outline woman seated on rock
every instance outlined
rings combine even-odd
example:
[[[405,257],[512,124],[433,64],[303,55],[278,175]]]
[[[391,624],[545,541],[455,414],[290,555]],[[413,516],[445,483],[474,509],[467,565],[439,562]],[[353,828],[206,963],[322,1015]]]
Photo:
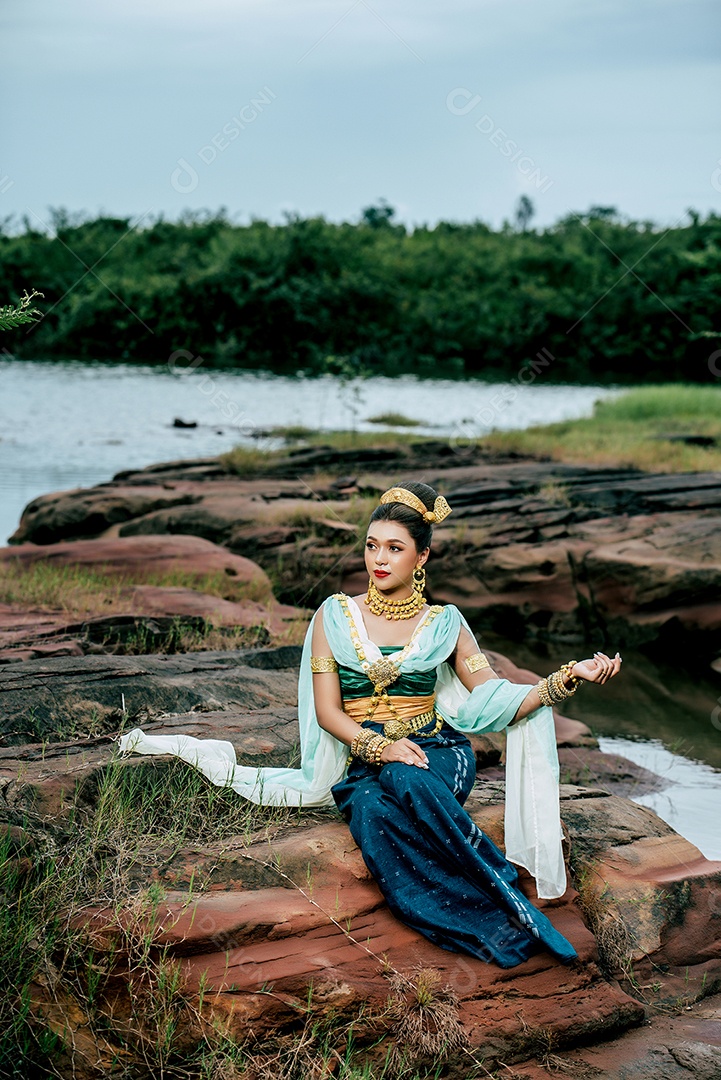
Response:
[[[574,693],[581,681],[604,683],[620,670],[621,658],[598,653],[581,663],[571,662],[533,686],[512,683],[495,675],[456,605],[427,605],[423,592],[433,524],[452,512],[445,499],[424,483],[412,481],[385,491],[371,516],[365,542],[365,562],[370,578],[366,596],[331,595],[315,613],[304,639],[299,680],[300,769],[238,767],[231,743],[180,736],[146,736],[136,728],[121,739],[121,749],[149,753],[175,753],[198,767],[216,784],[228,785],[257,803],[313,806],[337,804],[393,914],[441,947],[512,968],[543,947],[566,963],[576,958],[576,950],[518,888],[515,863],[530,870],[540,898],[559,898],[566,889],[558,795],[558,762],[551,706]],[[506,767],[505,856],[462,809],[475,781],[475,759],[465,732],[497,731],[508,728]]]

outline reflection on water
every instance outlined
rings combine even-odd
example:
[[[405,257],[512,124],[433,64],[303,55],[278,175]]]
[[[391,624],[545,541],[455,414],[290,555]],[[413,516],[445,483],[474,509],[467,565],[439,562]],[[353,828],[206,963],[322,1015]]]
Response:
[[[109,481],[116,472],[172,459],[214,456],[240,443],[258,445],[251,433],[278,425],[297,425],[322,430],[378,430],[368,418],[393,411],[422,422],[411,430],[453,441],[463,436],[477,439],[492,426],[504,429],[591,415],[594,401],[620,393],[619,389],[588,386],[543,386],[541,376],[531,385],[463,380],[377,377],[348,385],[331,376],[307,378],[275,375],[260,371],[190,370],[181,357],[175,366],[0,360],[0,545],[16,528],[25,505],[40,494]],[[173,427],[175,417],[198,425],[191,429]]]
[[[589,726],[604,751],[618,753],[660,776],[658,787],[634,800],[653,809],[663,820],[701,849],[706,858],[721,858],[721,733],[714,722],[720,689],[709,672],[708,678],[685,669],[681,662],[672,664],[653,660],[644,654],[624,647],[622,671],[603,686],[584,683],[573,697],[564,702],[560,712]],[[569,659],[588,659],[596,648],[612,656],[617,647],[613,642],[595,641],[588,652],[578,645],[566,647],[511,641],[491,634],[479,636],[490,647],[503,653],[520,666],[544,676]]]
[[[634,798],[634,802],[652,809],[658,816],[695,845],[708,859],[721,859],[721,772],[705,764],[668,751],[659,740],[642,741],[613,737],[600,737],[599,746],[605,752],[618,754],[651,771],[659,777],[657,789]]]

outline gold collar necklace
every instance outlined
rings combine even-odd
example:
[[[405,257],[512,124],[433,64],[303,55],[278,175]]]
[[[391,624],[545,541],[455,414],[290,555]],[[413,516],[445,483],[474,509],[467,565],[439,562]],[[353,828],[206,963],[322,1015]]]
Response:
[[[423,590],[425,585],[425,571],[423,567],[417,567],[413,573],[413,591],[409,596],[401,600],[391,600],[385,597],[377,588],[374,581],[369,577],[368,589],[364,602],[374,615],[383,616],[388,620],[408,619],[417,615],[425,604],[426,600]]]

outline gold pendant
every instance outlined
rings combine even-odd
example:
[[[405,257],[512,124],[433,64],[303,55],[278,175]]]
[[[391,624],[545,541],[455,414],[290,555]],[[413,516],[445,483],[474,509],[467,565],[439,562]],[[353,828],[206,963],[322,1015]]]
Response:
[[[400,720],[391,720],[383,724],[383,734],[394,741],[406,736],[409,732],[409,727],[408,723]]]
[[[367,670],[367,675],[372,681],[376,689],[382,690],[397,680],[400,676],[400,671],[397,665],[390,659],[386,657],[381,657],[372,663]]]

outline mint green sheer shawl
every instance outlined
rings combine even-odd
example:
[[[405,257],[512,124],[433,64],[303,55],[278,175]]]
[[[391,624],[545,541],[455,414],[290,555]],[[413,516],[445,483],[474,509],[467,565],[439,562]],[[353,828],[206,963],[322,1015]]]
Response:
[[[228,787],[257,804],[313,807],[334,805],[331,789],[344,775],[349,747],[325,731],[317,722],[310,665],[311,643],[316,618],[322,612],[323,626],[331,650],[337,662],[361,672],[362,668],[350,635],[348,618],[340,601],[341,593],[328,597],[314,615],[304,638],[298,685],[298,708],[301,760],[300,768],[252,767],[238,765],[232,743],[181,735],[148,735],[136,727],[118,740],[121,753],[174,754],[200,770],[215,785]],[[505,827],[506,857],[526,869],[535,877],[539,898],[554,898],[563,894],[567,885],[562,855],[558,792],[558,764],[552,710],[543,706],[507,731]],[[469,692],[446,661],[455,649],[461,626],[471,629],[457,606],[447,605],[433,618],[429,612],[414,633],[413,645],[401,662],[401,671],[437,669],[436,706],[451,727],[467,733],[504,730],[533,686],[514,683],[504,679],[491,679]],[[344,597],[370,663],[384,655],[368,636],[360,609],[351,597]],[[394,660],[399,653],[384,654]]]

